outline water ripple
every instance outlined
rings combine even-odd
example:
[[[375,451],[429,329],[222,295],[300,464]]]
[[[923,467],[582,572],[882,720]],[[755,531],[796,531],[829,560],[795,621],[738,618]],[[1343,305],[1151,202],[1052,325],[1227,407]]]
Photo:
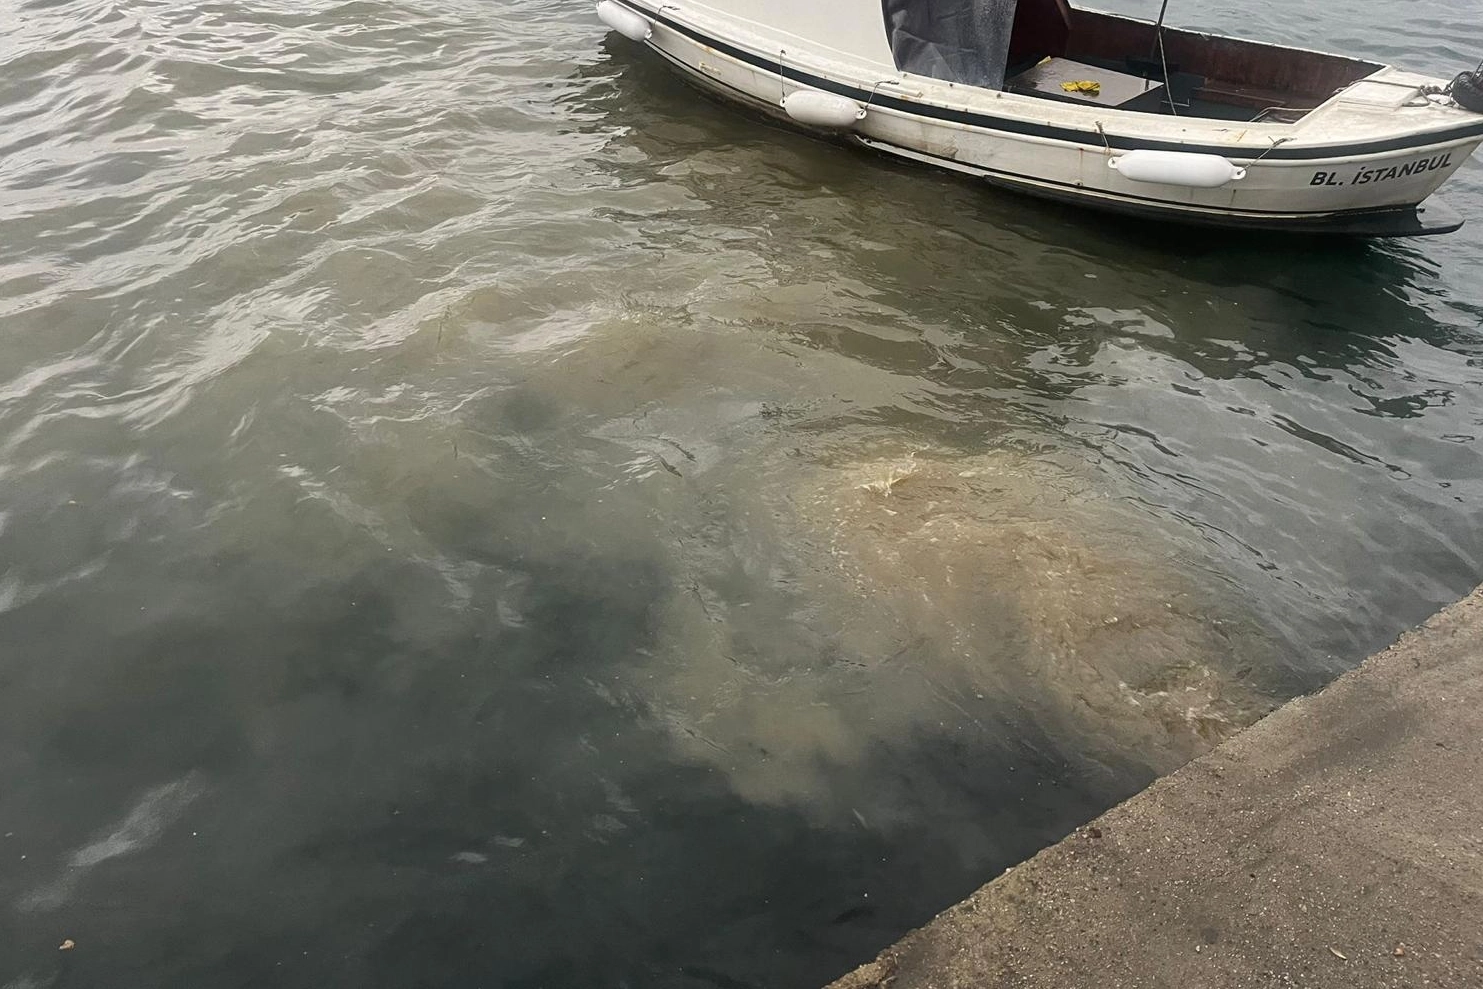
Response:
[[[1285,697],[1318,686],[1481,578],[1483,234],[1383,245],[1288,242],[1127,224],[1021,200],[788,133],[705,100],[600,26],[577,0],[215,0],[57,0],[13,5],[0,64],[0,846],[0,985],[54,985],[57,931],[17,905],[45,906],[79,938],[68,979],[148,985],[821,984],[971,888]],[[1483,54],[1471,0],[1380,10],[1378,28],[1342,9],[1224,2],[1184,12],[1200,25],[1454,72]],[[1470,162],[1447,193],[1463,211],[1483,215],[1483,166]],[[188,808],[192,840],[160,840]]]

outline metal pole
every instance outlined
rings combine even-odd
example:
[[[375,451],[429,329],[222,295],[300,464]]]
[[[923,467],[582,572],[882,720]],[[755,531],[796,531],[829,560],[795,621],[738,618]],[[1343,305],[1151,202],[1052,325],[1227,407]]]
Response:
[[[1159,52],[1159,40],[1161,36],[1166,15],[1169,4],[1169,0],[1163,0],[1157,21],[1155,25],[1154,37],[1149,54],[1150,60]]]
[[[1157,20],[1156,27],[1157,30],[1162,30],[1170,0],[1163,0],[1159,15]]]

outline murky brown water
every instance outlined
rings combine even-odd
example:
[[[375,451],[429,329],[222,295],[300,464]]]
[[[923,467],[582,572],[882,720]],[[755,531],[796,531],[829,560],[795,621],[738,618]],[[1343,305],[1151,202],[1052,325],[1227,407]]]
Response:
[[[570,2],[123,3],[12,4],[0,46],[0,972],[3,989],[111,984],[219,986],[802,986],[823,983],[981,883],[1294,693],[1317,687],[1481,579],[1483,168],[1471,163],[1447,197],[1481,222],[1446,240],[1378,245],[1244,238],[1114,222],[1019,200],[783,132],[702,100]],[[1181,21],[1451,70],[1483,54],[1483,31],[1467,5],[1449,0],[1424,17],[1392,5],[1352,12],[1221,3]]]

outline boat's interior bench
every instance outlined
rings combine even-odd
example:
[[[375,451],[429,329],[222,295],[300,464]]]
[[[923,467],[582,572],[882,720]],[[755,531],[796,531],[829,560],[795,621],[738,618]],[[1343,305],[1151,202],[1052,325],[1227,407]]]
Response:
[[[1156,113],[1161,112],[1168,95],[1168,88],[1161,82],[1064,58],[1047,57],[1028,69],[1007,80],[1006,91],[1027,95],[1033,95],[1066,102]],[[1085,83],[1093,83],[1092,87],[1081,87]]]
[[[1090,58],[1084,61],[1049,56],[1007,78],[1005,91],[1084,105],[1101,106],[1123,110],[1193,116],[1248,122],[1267,120],[1287,123],[1299,119],[1322,100],[1303,100],[1292,94],[1208,78],[1171,67],[1165,82],[1162,66],[1145,59],[1132,58],[1121,60]],[[1077,86],[1088,82],[1097,84],[1089,91]]]

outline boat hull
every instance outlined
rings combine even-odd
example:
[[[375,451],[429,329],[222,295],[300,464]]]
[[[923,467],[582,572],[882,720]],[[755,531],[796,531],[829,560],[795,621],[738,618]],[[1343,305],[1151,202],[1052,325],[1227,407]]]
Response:
[[[774,63],[635,4],[635,9],[654,18],[654,30],[645,44],[691,81],[723,99],[753,108],[796,126],[782,108],[783,97],[804,87],[855,98],[867,112],[848,132],[834,134],[880,152],[973,176],[1010,190],[1128,215],[1212,226],[1336,233],[1364,236],[1413,236],[1451,232],[1462,225],[1462,219],[1437,203],[1418,209],[1483,143],[1483,115],[1475,126],[1342,146],[1310,147],[1278,142],[1265,151],[1243,157],[1220,145],[1147,139],[1098,127],[1090,133],[1050,121],[1033,122],[915,101],[900,79],[886,79],[868,89],[791,67],[782,53]],[[1139,149],[1184,151],[1207,155],[1220,152],[1244,170],[1244,178],[1213,189],[1135,181],[1111,166],[1115,158]]]

